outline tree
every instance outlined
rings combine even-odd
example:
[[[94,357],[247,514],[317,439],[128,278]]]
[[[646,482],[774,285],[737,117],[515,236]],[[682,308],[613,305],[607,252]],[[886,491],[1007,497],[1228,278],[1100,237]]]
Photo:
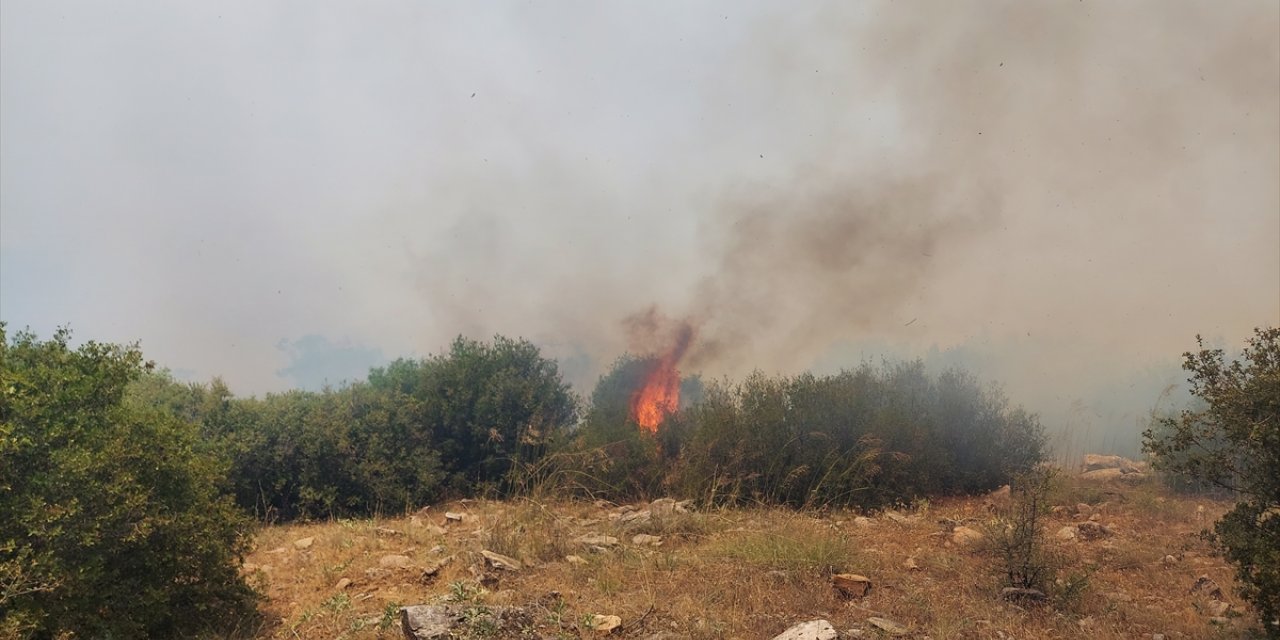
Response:
[[[0,528],[0,635],[24,637],[167,637],[190,634],[203,625],[242,622],[252,616],[256,596],[239,575],[240,560],[246,550],[250,523],[221,492],[223,472],[215,458],[200,454],[194,425],[176,419],[171,413],[125,401],[126,388],[151,368],[136,347],[90,342],[73,350],[68,330],[59,330],[49,342],[23,331],[9,339],[0,323]]]
[[[1202,410],[1185,410],[1177,416],[1162,419],[1157,428],[1144,432],[1144,448],[1153,455],[1157,468],[1205,482],[1231,492],[1239,498],[1235,508],[1214,525],[1217,540],[1236,567],[1244,596],[1258,609],[1270,638],[1280,637],[1280,447],[1280,328],[1257,329],[1238,359],[1228,360],[1222,349],[1206,349],[1198,335],[1199,352],[1184,354],[1184,369],[1190,372],[1191,393],[1205,403]]]

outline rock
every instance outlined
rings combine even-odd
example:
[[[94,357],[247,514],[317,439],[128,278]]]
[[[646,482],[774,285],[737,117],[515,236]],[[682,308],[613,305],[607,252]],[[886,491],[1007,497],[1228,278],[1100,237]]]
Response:
[[[445,522],[446,524],[450,522],[462,522],[465,518],[465,514],[458,512],[454,512],[448,511],[444,514]]]
[[[334,589],[339,591],[343,590],[350,585],[352,581],[348,578],[343,577],[335,585]]]
[[[412,563],[412,559],[405,555],[392,554],[383,556],[379,560],[379,567],[386,568],[404,568],[409,567]]]
[[[1061,528],[1055,535],[1058,540],[1069,541],[1077,539],[1078,531],[1076,527],[1068,525]]]
[[[590,620],[590,628],[594,631],[601,634],[610,633],[622,625],[621,617],[614,615],[597,615],[592,616]]]
[[[921,518],[917,515],[906,516],[895,511],[885,511],[884,516],[888,519],[896,523],[905,525],[919,522]]]
[[[618,538],[602,534],[586,534],[575,539],[575,541],[581,544],[591,546],[600,546],[604,547],[613,546],[618,544]]]
[[[1097,513],[1093,513],[1095,514],[1090,515],[1088,519],[1089,521],[1094,522],[1100,522],[1101,520],[1101,515]]]
[[[661,498],[651,502],[649,509],[654,516],[661,517],[669,516],[675,514],[676,501],[671,498]]]
[[[693,504],[693,500],[685,500],[676,502],[674,506],[675,512],[683,514],[692,512],[694,509]]]
[[[639,546],[661,546],[662,542],[662,538],[659,536],[655,536],[647,534],[638,534],[632,537],[632,543]]]
[[[1156,633],[1151,635],[1151,640],[1166,640],[1166,638],[1165,634],[1160,633]]]
[[[306,537],[304,538],[298,539],[293,542],[293,545],[296,549],[303,550],[309,549],[314,543],[314,537]]]
[[[854,525],[859,528],[867,528],[873,526],[873,521],[869,518],[862,516],[858,516],[853,519]]]
[[[858,574],[843,573],[841,574],[836,574],[832,576],[832,584],[839,593],[846,598],[860,598],[865,596],[871,590],[872,584],[869,578]]]
[[[957,526],[952,531],[951,538],[951,542],[959,546],[967,546],[981,541],[985,538],[982,533],[974,529],[964,526]]]
[[[1086,503],[1078,503],[1075,509],[1075,513],[1083,517],[1087,517],[1091,515],[1093,511],[1092,507]]]
[[[451,637],[452,630],[463,623],[463,611],[444,605],[419,605],[406,607],[400,610],[401,627],[406,638],[410,640],[441,640]]]
[[[523,568],[521,562],[510,557],[487,550],[482,550],[481,554],[484,558],[487,565],[495,569],[510,571],[518,571]]]
[[[436,555],[443,553],[446,550],[444,546],[440,545],[436,545],[427,551],[429,554]]]
[[[1100,469],[1083,473],[1078,478],[1089,481],[1108,481],[1120,479],[1124,474],[1119,468],[1110,468],[1108,469]]]
[[[1167,567],[1171,567],[1177,564],[1178,560],[1175,556],[1171,555],[1165,555],[1162,559],[1162,564]]]
[[[1113,531],[1105,526],[1093,521],[1085,521],[1076,526],[1077,532],[1080,538],[1087,540],[1093,540],[1112,535]]]
[[[905,626],[899,623],[885,618],[877,617],[868,617],[867,623],[891,635],[898,636],[904,635],[908,633],[909,629]]]
[[[1230,623],[1229,618],[1218,616],[1208,618],[1208,621],[1210,624],[1222,626],[1226,625]]]
[[[771,639],[774,640],[835,640],[839,637],[837,632],[827,620],[820,619],[796,624]]]
[[[419,581],[425,584],[433,581],[439,574],[439,572],[453,560],[453,556],[448,556],[437,561],[423,570]]]
[[[1058,516],[1065,515],[1069,512],[1069,509],[1065,506],[1062,505],[1052,506],[1051,514]]]
[[[1207,611],[1210,615],[1215,617],[1224,616],[1230,611],[1231,607],[1229,603],[1220,600],[1214,599],[1208,603]]]
[[[493,635],[488,637],[519,637],[535,622],[530,614],[520,607],[459,605],[440,604],[411,606],[400,609],[400,621],[404,637],[410,640],[442,640],[459,637],[470,637],[469,628],[478,618],[484,618]]]
[[[1012,602],[1027,603],[1040,603],[1046,601],[1047,597],[1045,593],[1039,590],[1027,588],[1021,588],[1007,587],[1002,590],[1001,595],[1001,599]]]
[[[906,558],[903,564],[903,568],[909,571],[919,571],[923,570],[921,566],[916,561],[915,557],[911,556]]]
[[[403,532],[385,527],[375,527],[375,533],[379,535],[394,536],[399,536],[403,535]]]
[[[647,509],[645,510],[637,511],[633,511],[623,514],[618,517],[618,521],[622,523],[628,523],[632,522],[641,523],[651,520],[653,513]]]

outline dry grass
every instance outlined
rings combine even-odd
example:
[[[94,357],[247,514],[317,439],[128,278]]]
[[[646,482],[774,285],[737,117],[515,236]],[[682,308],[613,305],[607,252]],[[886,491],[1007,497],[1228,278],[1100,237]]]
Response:
[[[1099,540],[1055,542],[1066,561],[1057,599],[1050,605],[1026,608],[998,601],[1001,579],[991,560],[973,547],[954,547],[947,532],[954,521],[979,525],[992,517],[981,499],[953,499],[922,505],[903,523],[880,515],[859,526],[853,513],[810,513],[768,508],[667,515],[621,521],[618,508],[581,502],[473,502],[447,505],[447,509],[467,513],[465,521],[445,523],[442,505],[415,519],[352,521],[271,527],[263,531],[246,567],[264,587],[270,624],[258,631],[259,638],[400,638],[393,614],[398,606],[447,600],[470,603],[476,613],[472,637],[486,637],[486,607],[517,604],[530,612],[530,637],[593,638],[584,621],[594,614],[614,614],[624,621],[614,638],[768,638],[796,622],[822,617],[841,630],[864,628],[867,616],[887,617],[911,627],[913,638],[1049,638],[1128,639],[1161,632],[1169,638],[1239,637],[1254,620],[1243,603],[1228,596],[1245,613],[1222,628],[1209,623],[1203,598],[1187,592],[1198,576],[1208,575],[1230,593],[1233,571],[1196,535],[1229,505],[1168,494],[1153,486],[1067,484],[1054,493],[1054,504],[1090,503],[1116,534]],[[829,575],[842,571],[870,576],[875,586],[865,599],[845,600],[831,587]],[[526,566],[518,572],[482,570],[481,548],[520,559]],[[1047,534],[1085,518],[1070,512],[1049,517]],[[597,549],[576,540],[586,534],[605,534],[620,541]],[[379,567],[379,559],[390,554],[409,557],[409,568]],[[633,545],[637,533],[662,536],[662,546]],[[452,557],[433,577],[423,578],[424,569]],[[315,537],[309,549],[296,549],[294,540]],[[566,561],[567,555],[581,556],[582,564]],[[903,566],[909,556],[919,569]]]

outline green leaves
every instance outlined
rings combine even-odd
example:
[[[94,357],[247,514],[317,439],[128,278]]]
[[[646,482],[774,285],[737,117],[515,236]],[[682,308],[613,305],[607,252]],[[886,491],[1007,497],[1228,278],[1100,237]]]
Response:
[[[1184,369],[1191,373],[1192,393],[1205,403],[1201,409],[1183,411],[1179,416],[1163,419],[1144,433],[1144,448],[1153,455],[1156,467],[1178,477],[1201,482],[1235,493],[1240,499],[1234,510],[1215,525],[1218,540],[1237,567],[1238,578],[1245,585],[1244,593],[1258,609],[1271,637],[1280,637],[1280,542],[1280,484],[1280,328],[1257,329],[1238,359],[1228,360],[1222,349],[1206,349],[1198,336],[1199,352],[1184,354]]]
[[[143,410],[124,402],[126,388],[149,370],[136,347],[89,343],[72,350],[66,329],[44,343],[25,331],[8,340],[0,326],[0,387],[6,390],[0,408],[0,485],[8,489],[0,492],[0,578],[7,594],[0,631],[14,635],[54,636],[66,632],[88,637],[164,637],[176,633],[183,606],[196,602],[230,622],[252,614],[254,595],[238,576],[239,557],[245,549],[249,523],[218,490],[221,471],[194,451],[195,427],[158,412]]]

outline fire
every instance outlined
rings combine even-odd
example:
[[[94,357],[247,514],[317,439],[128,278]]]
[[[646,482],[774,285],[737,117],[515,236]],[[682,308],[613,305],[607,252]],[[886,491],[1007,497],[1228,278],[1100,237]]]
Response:
[[[680,376],[675,367],[674,359],[668,356],[663,356],[655,363],[647,374],[643,384],[632,397],[631,408],[633,417],[640,427],[651,432],[656,432],[660,423],[669,415],[679,408]]]
[[[677,366],[692,342],[694,332],[692,326],[686,322],[673,323],[668,334],[669,346],[660,354],[653,358],[641,384],[631,397],[631,415],[640,428],[655,433],[662,422],[679,408],[681,379]],[[650,311],[644,321],[651,327],[659,323],[654,312]]]

